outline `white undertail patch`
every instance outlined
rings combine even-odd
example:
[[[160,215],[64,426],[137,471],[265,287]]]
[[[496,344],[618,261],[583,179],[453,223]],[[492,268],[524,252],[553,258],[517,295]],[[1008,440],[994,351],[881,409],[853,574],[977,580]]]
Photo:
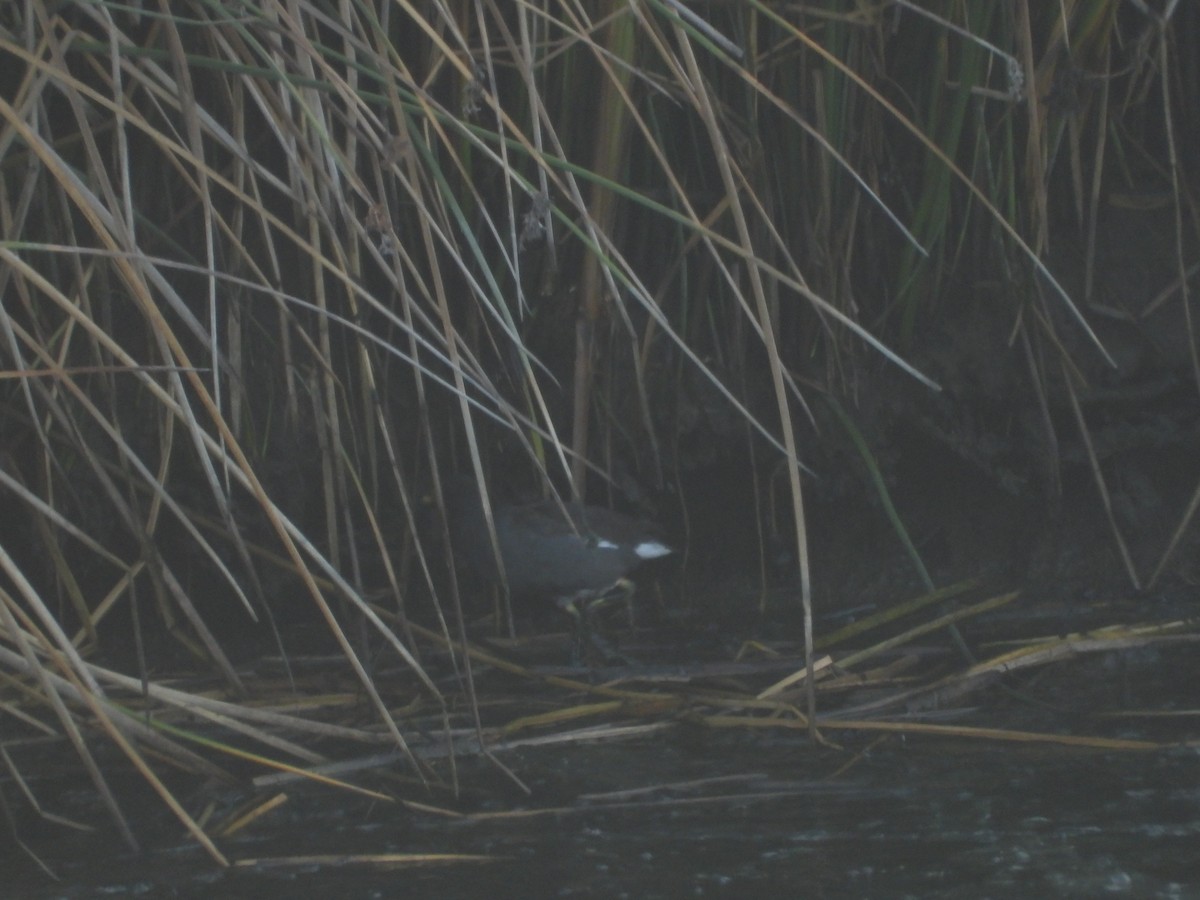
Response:
[[[658,541],[643,541],[636,545],[634,549],[635,554],[640,558],[646,560],[658,558],[673,553],[672,548]]]

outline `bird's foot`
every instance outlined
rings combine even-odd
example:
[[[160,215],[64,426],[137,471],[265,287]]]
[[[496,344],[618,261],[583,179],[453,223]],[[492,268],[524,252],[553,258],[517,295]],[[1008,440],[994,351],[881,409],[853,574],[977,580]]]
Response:
[[[599,597],[575,598],[561,602],[561,606],[574,620],[569,664],[573,667],[582,667],[586,665],[585,649],[588,643],[597,652],[604,664],[637,665],[636,661],[621,653],[612,642],[596,631],[592,625],[592,617],[595,611],[615,598],[609,591]],[[627,598],[630,592],[626,591],[623,595]]]

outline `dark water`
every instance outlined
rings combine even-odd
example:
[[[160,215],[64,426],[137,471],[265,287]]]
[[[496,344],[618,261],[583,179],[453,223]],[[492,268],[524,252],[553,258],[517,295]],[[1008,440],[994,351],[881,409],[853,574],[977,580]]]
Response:
[[[814,750],[802,737],[731,734],[683,727],[638,741],[511,752],[503,758],[534,790],[524,800],[492,769],[464,763],[464,783],[490,785],[457,805],[469,811],[560,810],[525,817],[452,821],[308,787],[288,790],[294,797],[277,816],[220,845],[231,860],[307,854],[453,852],[488,855],[492,862],[384,871],[361,865],[217,870],[165,815],[156,834],[138,834],[150,848],[140,857],[130,855],[110,835],[84,836],[41,827],[36,849],[63,880],[56,884],[23,862],[5,866],[6,897],[612,897],[808,897],[819,898],[1200,897],[1200,750],[1185,748],[1149,753],[1115,753],[892,738],[856,759],[852,751]]]

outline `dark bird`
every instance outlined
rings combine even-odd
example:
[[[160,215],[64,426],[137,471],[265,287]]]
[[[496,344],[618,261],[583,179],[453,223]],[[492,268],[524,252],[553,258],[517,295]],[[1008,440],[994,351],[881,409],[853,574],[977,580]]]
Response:
[[[633,586],[626,576],[645,561],[671,554],[672,549],[654,536],[646,523],[604,508],[573,503],[562,506],[552,500],[519,505],[492,504],[496,537],[510,598],[517,602],[553,600],[576,620],[571,660],[579,662],[585,636],[607,656],[616,656],[600,637],[590,632],[589,612],[611,599],[631,597]],[[500,585],[501,581],[478,487],[473,480],[459,477],[447,481],[445,493],[446,516],[458,570],[475,584]]]

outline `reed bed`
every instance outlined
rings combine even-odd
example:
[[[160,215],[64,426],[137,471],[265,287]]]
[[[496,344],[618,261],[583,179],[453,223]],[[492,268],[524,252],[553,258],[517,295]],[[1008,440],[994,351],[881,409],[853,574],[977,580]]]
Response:
[[[889,427],[916,418],[987,480],[1026,485],[1061,503],[1064,465],[1083,467],[1102,506],[1131,591],[1161,584],[1189,537],[1200,488],[1174,513],[1149,564],[1130,549],[1096,412],[1115,376],[1132,366],[1111,328],[1184,322],[1136,359],[1194,392],[1200,384],[1190,300],[1196,269],[1195,143],[1197,9],[1185,4],[947,2],[541,5],[278,2],[132,4],[30,1],[0,12],[0,705],[6,805],[46,747],[72,756],[130,848],[140,842],[106,771],[131,765],[217,864],[229,865],[220,839],[271,814],[280,783],[301,778],[429,814],[457,815],[458,757],[482,753],[505,773],[504,750],[532,741],[566,743],[649,735],[678,727],[795,729],[827,743],[872,730],[1150,750],[1152,742],[925,722],[916,711],[975,695],[1013,673],[1085,654],[1193,640],[1194,621],[1137,621],[968,656],[959,626],[1015,599],[1010,588],[966,601],[938,588],[894,503]],[[752,484],[762,542],[778,533],[795,564],[786,577],[803,625],[791,642],[630,671],[567,673],[485,645],[445,560],[439,483],[451,472],[659,501],[687,543],[688,488],[720,462],[726,477]],[[889,516],[927,593],[845,633],[816,633],[810,556],[812,492],[839,468]],[[1162,211],[1165,282],[1143,307],[1104,295],[1104,235],[1111,208]],[[235,786],[253,802],[222,819],[180,801],[178,772]],[[1005,411],[971,431],[963,407],[1000,395]],[[1030,448],[1017,472],[997,446],[1016,430]],[[948,633],[960,650],[926,655],[920,641]],[[449,857],[373,859],[388,866],[463,862]],[[1055,264],[1059,245],[1079,247],[1074,264]]]

